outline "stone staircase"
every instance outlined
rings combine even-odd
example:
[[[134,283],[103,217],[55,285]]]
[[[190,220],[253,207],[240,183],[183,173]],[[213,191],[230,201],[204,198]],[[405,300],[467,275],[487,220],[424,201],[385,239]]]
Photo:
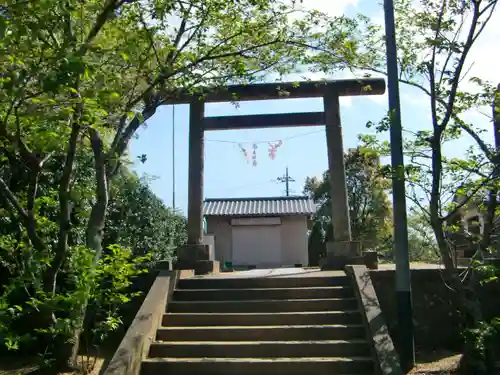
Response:
[[[142,362],[141,375],[212,374],[263,375],[272,374],[301,375],[375,374],[375,367],[360,310],[347,275],[329,277],[226,278],[193,278],[180,280],[163,317],[162,326],[158,329],[155,342],[151,345],[148,357]]]

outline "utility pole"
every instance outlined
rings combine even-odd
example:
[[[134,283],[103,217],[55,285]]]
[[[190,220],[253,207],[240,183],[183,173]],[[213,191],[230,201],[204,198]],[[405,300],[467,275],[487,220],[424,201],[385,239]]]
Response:
[[[281,183],[285,183],[286,191],[286,195],[288,198],[289,194],[289,182],[295,182],[295,180],[291,177],[289,175],[288,171],[288,167],[286,167],[286,171],[284,176],[280,177],[277,178],[277,181]]]
[[[399,89],[399,79],[395,30],[394,7],[393,0],[384,0],[386,43],[388,85],[389,113],[391,124],[390,131],[391,153],[393,197],[394,239],[394,250],[396,257],[396,297],[398,309],[398,318],[401,348],[400,355],[402,370],[406,372],[415,366],[414,333],[411,288],[411,277],[409,263],[407,216],[406,207],[404,163]]]
[[[175,104],[172,104],[172,203],[174,214],[176,209],[175,192],[175,186],[176,188],[175,179]]]

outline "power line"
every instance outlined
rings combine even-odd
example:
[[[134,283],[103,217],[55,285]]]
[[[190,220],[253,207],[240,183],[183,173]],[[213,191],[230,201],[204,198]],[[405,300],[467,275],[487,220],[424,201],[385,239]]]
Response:
[[[224,140],[210,139],[206,139],[207,142],[225,143],[234,144],[249,144],[247,143],[256,144],[262,144],[273,143],[279,141],[279,140],[269,140],[253,141],[255,142],[249,141],[234,141]],[[293,136],[287,137],[283,139],[281,139],[281,141],[287,141],[292,139],[299,138],[313,134],[324,132],[324,129],[320,129],[322,130],[318,130]]]
[[[287,198],[289,195],[290,190],[289,189],[289,182],[295,182],[295,180],[291,177],[289,175],[288,171],[288,167],[286,167],[286,171],[284,176],[280,177],[277,178],[277,181],[281,183],[285,183],[285,190]]]
[[[264,186],[271,183],[276,183],[276,181],[274,180],[269,180],[269,181],[254,183],[256,184],[247,184],[236,186],[231,187],[222,189],[224,192],[231,192],[242,189],[247,188],[255,188]]]

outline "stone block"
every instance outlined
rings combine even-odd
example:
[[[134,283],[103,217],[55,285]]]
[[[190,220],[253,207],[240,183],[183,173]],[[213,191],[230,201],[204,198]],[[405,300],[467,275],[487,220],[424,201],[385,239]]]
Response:
[[[360,247],[360,242],[356,241],[330,241],[332,242],[327,242],[326,246],[327,250],[327,254],[333,254],[337,256],[356,257],[361,255]]]
[[[369,269],[374,270],[378,269],[378,253],[375,251],[365,251],[367,252],[363,252],[364,265]]]
[[[372,352],[376,360],[376,366],[375,373],[382,375],[405,375],[401,368],[400,359],[395,347],[378,298],[378,295],[372,281],[370,272],[362,265],[346,266],[346,273],[355,281],[355,291],[356,297],[362,309],[365,325],[368,330]]]
[[[194,270],[195,275],[201,275],[215,273],[220,273],[220,266],[218,261],[200,260],[178,260],[173,266],[174,270]]]
[[[342,270],[348,265],[366,265],[367,260],[365,256],[356,256],[336,255],[332,253],[328,253],[327,256],[319,261],[319,265],[322,270]],[[368,260],[372,262],[371,258]],[[372,265],[372,263],[369,264]],[[377,265],[378,268],[378,262]]]
[[[332,253],[328,253],[326,257],[321,259],[320,258],[319,265],[322,270],[343,270],[344,268],[348,263],[349,259],[347,256],[335,255]]]
[[[155,268],[156,270],[171,271],[172,269],[172,265],[171,261],[167,260],[163,260],[165,261],[157,261],[155,264]]]
[[[210,259],[209,246],[202,244],[187,244],[178,249],[177,254],[177,259],[180,261],[209,261]]]

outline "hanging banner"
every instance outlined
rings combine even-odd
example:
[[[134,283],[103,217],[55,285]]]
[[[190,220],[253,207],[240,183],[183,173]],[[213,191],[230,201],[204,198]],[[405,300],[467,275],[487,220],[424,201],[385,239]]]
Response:
[[[250,158],[247,150],[242,144],[238,144],[238,148],[239,147],[241,152],[242,152],[247,163],[247,165],[250,161]]]
[[[251,156],[250,154],[249,147],[245,147],[245,145],[241,143],[237,143],[238,147],[241,153],[242,153],[247,164],[251,163],[253,167],[257,167],[257,152],[259,143],[255,143],[251,144]],[[283,140],[280,140],[276,142],[268,142],[268,155],[271,160],[275,160],[277,151],[283,144]]]
[[[281,140],[277,142],[273,144],[274,143],[269,143],[268,153],[269,157],[271,160],[275,160],[276,156],[276,153],[278,149],[282,144],[283,143]]]

